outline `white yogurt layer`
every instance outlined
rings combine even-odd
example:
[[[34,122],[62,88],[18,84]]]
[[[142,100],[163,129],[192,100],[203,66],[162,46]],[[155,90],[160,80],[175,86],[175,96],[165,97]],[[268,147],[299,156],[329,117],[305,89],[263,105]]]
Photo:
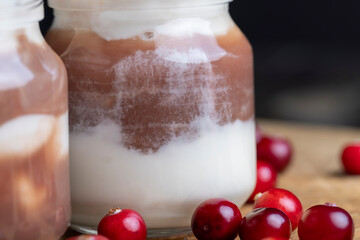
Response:
[[[55,10],[55,19],[53,28],[69,29],[73,29],[77,31],[88,30],[96,32],[98,35],[107,40],[125,39],[140,36],[145,40],[148,39],[149,33],[153,33],[151,39],[156,38],[157,35],[176,37],[190,36],[194,34],[211,35],[225,35],[229,29],[235,26],[228,12],[228,7],[225,5],[211,5],[207,6],[180,8],[156,9],[149,10],[139,9],[138,10],[122,8],[118,9],[114,8],[106,9],[102,11],[68,11],[61,8]]]
[[[59,154],[62,156],[68,154],[68,114],[66,113],[58,118],[58,119],[51,115],[41,114],[33,114],[23,115],[10,120],[0,125],[0,159],[6,160],[8,157],[13,158],[24,159],[40,150],[44,145],[49,143],[54,140],[55,140],[57,149],[59,149]],[[55,135],[58,139],[52,139]],[[55,131],[58,134],[54,135]]]
[[[114,9],[157,9],[180,8],[185,8],[199,6],[216,5],[218,4],[231,2],[231,0],[48,0],[49,4],[51,7],[63,9],[93,10]]]
[[[40,148],[49,140],[53,130],[55,123],[55,119],[52,115],[36,114],[31,114],[27,115],[24,115],[13,119],[5,123],[0,126],[0,155],[8,155],[12,156],[17,155],[21,155],[25,156],[33,154],[35,152]]]
[[[130,208],[139,212],[144,218],[149,228],[164,228],[189,226],[192,213],[199,203],[209,198],[216,197],[223,197],[240,205],[244,203],[250,195],[255,183],[255,151],[254,120],[238,121],[224,126],[220,126],[206,119],[200,119],[195,123],[199,130],[197,136],[191,140],[180,137],[174,139],[154,153],[144,154],[134,150],[130,150],[121,145],[121,128],[113,123],[105,123],[91,129],[85,133],[70,133],[70,147],[73,215],[72,220],[74,224],[78,223],[95,227],[110,207]]]

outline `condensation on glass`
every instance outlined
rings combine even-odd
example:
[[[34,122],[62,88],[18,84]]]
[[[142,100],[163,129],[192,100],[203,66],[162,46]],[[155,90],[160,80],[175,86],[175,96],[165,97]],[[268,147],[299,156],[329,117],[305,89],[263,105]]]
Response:
[[[60,59],[47,44],[41,35],[38,22],[43,18],[43,8],[42,1],[36,0],[1,0],[0,7],[0,184],[0,240],[23,240],[58,239],[66,230],[69,224],[71,214],[68,151],[68,114],[67,77],[65,67]]]
[[[50,4],[55,10],[55,21],[47,37],[48,42],[64,61],[69,75],[70,143],[73,216],[72,221],[73,228],[86,232],[96,227],[102,216],[111,208],[117,207],[134,209],[143,216],[149,229],[149,237],[173,235],[189,228],[192,212],[201,201],[214,197],[224,197],[240,205],[244,203],[254,187],[255,179],[254,103],[253,88],[253,56],[251,46],[246,38],[233,22],[228,12],[228,2],[221,0],[119,0],[77,0],[51,0]]]

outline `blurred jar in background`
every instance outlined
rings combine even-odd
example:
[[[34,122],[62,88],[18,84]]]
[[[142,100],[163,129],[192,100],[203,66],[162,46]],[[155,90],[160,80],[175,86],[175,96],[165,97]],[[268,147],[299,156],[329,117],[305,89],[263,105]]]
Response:
[[[255,182],[255,154],[253,88],[253,62],[251,46],[246,38],[233,22],[228,12],[228,1],[220,0],[78,0],[50,0],[50,4],[54,9],[55,21],[46,38],[65,63],[69,76],[71,182],[73,215],[72,227],[83,232],[95,231],[100,220],[112,207],[133,208],[143,216],[149,229],[148,237],[156,237],[174,235],[189,231],[191,215],[198,204],[211,197],[224,197],[240,205],[246,201],[253,189]]]
[[[68,118],[67,95],[67,77],[65,67],[60,59],[47,44],[41,35],[38,22],[43,18],[43,5],[41,0],[1,0],[0,5],[0,184],[0,240],[41,240],[58,239],[66,230],[69,224],[71,214],[68,151]]]

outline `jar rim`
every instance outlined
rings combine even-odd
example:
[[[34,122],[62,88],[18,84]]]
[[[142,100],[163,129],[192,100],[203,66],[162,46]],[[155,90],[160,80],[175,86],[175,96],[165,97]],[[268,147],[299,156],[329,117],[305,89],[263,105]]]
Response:
[[[48,0],[49,6],[55,9],[65,10],[72,11],[93,11],[116,10],[152,10],[159,9],[182,8],[195,7],[208,6],[220,4],[224,4],[234,1],[232,0]]]
[[[30,23],[37,22],[41,21],[44,17],[44,13],[43,0],[0,0],[0,28],[5,28],[17,25],[22,25],[26,23]]]

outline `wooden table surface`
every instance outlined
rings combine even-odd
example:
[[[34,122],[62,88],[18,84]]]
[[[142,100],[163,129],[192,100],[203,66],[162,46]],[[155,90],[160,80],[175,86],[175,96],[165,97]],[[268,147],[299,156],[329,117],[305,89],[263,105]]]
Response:
[[[301,201],[305,210],[313,205],[320,204],[327,202],[332,202],[345,209],[350,213],[353,218],[355,225],[355,239],[360,239],[360,176],[350,176],[343,174],[340,159],[341,151],[344,145],[349,142],[355,140],[360,140],[360,129],[314,125],[308,125],[274,121],[260,120],[259,124],[265,133],[278,135],[286,137],[291,140],[294,150],[293,160],[289,168],[282,174],[279,177],[278,187],[284,188],[289,190],[296,194]],[[252,205],[245,205],[241,209],[243,216],[252,209]],[[196,240],[193,236],[177,238],[178,239]],[[298,239],[296,231],[291,238],[293,240]],[[66,236],[74,235],[74,232],[67,231]]]

